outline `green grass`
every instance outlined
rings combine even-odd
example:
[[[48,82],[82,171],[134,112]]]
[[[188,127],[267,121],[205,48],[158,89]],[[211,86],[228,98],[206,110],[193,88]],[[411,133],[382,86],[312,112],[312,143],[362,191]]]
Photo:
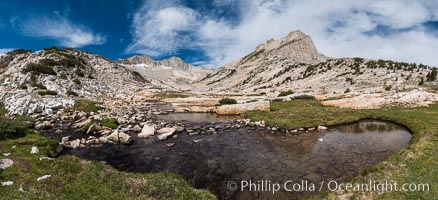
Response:
[[[101,126],[102,125],[113,129],[116,129],[119,125],[119,124],[117,120],[118,119],[112,118],[106,118],[100,121]]]
[[[7,111],[3,106],[4,105],[0,104],[0,140],[7,138],[11,138],[23,136],[27,130],[27,122],[33,122],[34,120],[33,118],[25,116],[14,116],[14,118],[6,117]],[[1,150],[1,145],[0,148]]]
[[[75,102],[74,106],[71,107],[66,110],[68,111],[75,110],[79,111],[88,112],[96,112],[103,109],[103,107],[99,106],[97,102],[91,100],[85,99],[76,99]]]
[[[388,180],[395,180],[399,183],[426,183],[430,184],[430,191],[426,192],[391,192],[380,195],[371,192],[361,193],[354,193],[352,198],[395,199],[432,199],[438,196],[438,154],[438,141],[437,137],[438,129],[438,103],[429,107],[411,108],[395,108],[364,110],[359,110],[326,106],[321,105],[319,101],[313,100],[296,100],[287,102],[271,102],[271,112],[251,111],[246,114],[254,121],[265,120],[269,126],[276,126],[287,128],[313,127],[319,125],[333,125],[351,122],[366,118],[379,119],[392,121],[403,125],[410,129],[413,133],[411,144],[394,154],[387,160],[378,164],[371,168],[364,171],[361,176],[356,177],[353,181],[359,183],[371,180],[381,181]],[[325,193],[309,197],[315,199],[332,199],[336,197],[336,193]]]
[[[187,98],[190,96],[185,94],[179,93],[158,93],[160,94],[155,94],[154,97],[157,98],[161,99],[172,98]]]
[[[0,171],[0,181],[14,181],[12,186],[0,187],[0,199],[214,199],[214,196],[204,190],[198,190],[191,188],[187,182],[179,176],[164,172],[162,173],[129,173],[118,171],[106,164],[100,162],[84,160],[73,156],[62,156],[53,160],[45,160],[39,161],[39,158],[46,156],[57,146],[57,142],[53,141],[35,133],[30,133],[23,137],[14,139],[0,140],[0,153],[6,153],[7,152],[12,154],[7,158],[14,160],[14,165],[4,170]],[[30,154],[30,150],[32,146],[37,146],[41,152],[37,154]],[[36,181],[37,178],[47,174],[51,175],[51,178],[41,181]],[[18,191],[19,186],[23,188],[25,192]],[[12,146],[17,146],[13,150]]]

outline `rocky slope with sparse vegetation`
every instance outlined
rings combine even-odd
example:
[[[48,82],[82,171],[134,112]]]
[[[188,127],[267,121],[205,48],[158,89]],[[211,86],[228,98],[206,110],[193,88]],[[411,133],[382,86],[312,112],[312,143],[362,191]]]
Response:
[[[45,112],[50,113],[58,109],[73,105],[74,99],[79,98],[100,99],[105,98],[129,96],[147,86],[152,86],[141,75],[116,64],[109,60],[99,56],[84,52],[71,49],[60,49],[54,47],[35,52],[23,50],[15,50],[2,57],[0,63],[0,92],[0,97],[10,114],[28,114]]]
[[[438,88],[436,68],[420,64],[399,62],[384,60],[375,60],[359,58],[329,58],[319,54],[310,37],[299,31],[294,31],[281,40],[277,41],[271,39],[265,44],[259,45],[255,51],[239,60],[219,68],[216,72],[209,74],[200,80],[194,88],[198,92],[223,93],[238,93],[242,94],[261,93],[271,94],[275,96],[282,92],[291,90],[297,93],[302,93],[314,95],[322,95],[326,98],[375,93],[386,93],[417,90],[435,92]]]

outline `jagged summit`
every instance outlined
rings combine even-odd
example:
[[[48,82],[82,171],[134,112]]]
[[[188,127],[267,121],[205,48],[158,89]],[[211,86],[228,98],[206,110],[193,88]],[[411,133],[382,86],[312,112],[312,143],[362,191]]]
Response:
[[[127,65],[139,65],[145,67],[150,67],[154,68],[161,67],[168,67],[181,70],[191,70],[194,66],[187,63],[182,60],[181,58],[174,56],[161,60],[155,60],[152,58],[146,55],[142,55],[142,56],[137,55],[124,59],[118,59],[116,62],[120,64]]]
[[[155,80],[159,83],[176,89],[184,89],[188,87],[188,85],[204,76],[212,71],[212,70],[194,66],[184,62],[181,58],[173,56],[166,59],[155,61],[151,57],[144,55],[146,56],[134,56],[124,59],[120,59],[115,62],[129,69],[137,72],[147,79],[152,81]]]
[[[310,36],[307,35],[301,31],[297,30],[291,32],[285,37],[279,40],[271,39],[267,40],[266,44],[261,44],[257,46],[255,51],[248,55],[250,56],[259,55],[259,57],[273,56],[277,56],[293,60],[297,62],[306,63],[313,63],[318,62],[324,60],[324,56],[321,55],[317,50]],[[244,61],[249,61],[252,59],[241,59]]]

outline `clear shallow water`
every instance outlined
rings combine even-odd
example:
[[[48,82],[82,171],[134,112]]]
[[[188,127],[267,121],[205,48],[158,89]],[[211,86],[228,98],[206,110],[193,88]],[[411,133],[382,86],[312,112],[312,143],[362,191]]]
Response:
[[[222,122],[231,120],[236,119],[244,119],[238,115],[220,115],[213,113],[170,113],[168,114],[156,115],[156,119],[160,120],[171,121],[185,122],[198,123],[207,122],[205,123],[212,122]]]
[[[154,138],[145,140],[135,138],[134,144],[130,146],[116,145],[106,145],[96,148],[84,148],[69,152],[85,158],[105,161],[119,170],[137,172],[153,172],[168,171],[179,174],[189,181],[195,188],[206,188],[215,194],[221,199],[296,199],[301,197],[304,193],[280,191],[273,195],[269,192],[230,191],[226,188],[228,181],[232,180],[238,182],[242,180],[268,180],[281,183],[290,180],[297,182],[304,180],[311,182],[318,183],[323,180],[349,181],[363,170],[386,159],[392,154],[409,143],[411,136],[408,130],[396,124],[378,121],[362,121],[357,123],[332,127],[328,131],[304,133],[296,136],[281,133],[275,134],[269,134],[266,130],[252,127],[245,127],[233,130],[219,130],[218,134],[189,136],[184,132],[178,135],[178,138],[164,141],[159,141]],[[178,114],[177,116],[185,116],[185,120],[191,121],[198,123],[204,119],[210,120],[210,114],[200,113],[193,117]],[[167,143],[175,143],[174,147],[166,147]],[[172,120],[172,116],[165,120]],[[201,140],[196,143],[192,140]]]

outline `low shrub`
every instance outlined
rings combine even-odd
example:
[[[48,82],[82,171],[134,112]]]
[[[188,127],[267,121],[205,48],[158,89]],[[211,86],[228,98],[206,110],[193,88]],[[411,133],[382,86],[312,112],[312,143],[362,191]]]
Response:
[[[12,56],[16,55],[28,53],[30,53],[33,51],[31,50],[21,49],[18,49],[11,51],[6,54],[9,55],[14,55]]]
[[[69,96],[79,96],[77,93],[71,90],[67,90],[66,94]]]
[[[77,79],[75,79],[72,81],[78,85],[82,84],[81,83],[81,81],[80,80],[76,78]]]
[[[277,96],[280,97],[287,96],[295,93],[291,90],[287,90],[289,91],[281,91],[279,95]]]
[[[19,87],[19,89],[23,89],[24,90],[28,89],[28,86],[25,84],[21,84]]]
[[[40,96],[53,95],[57,95],[59,94],[55,91],[48,90],[44,90],[42,91],[38,91],[38,93]]]
[[[35,75],[46,74],[52,75],[56,75],[56,73],[51,66],[47,65],[38,64],[32,63],[28,64],[27,64],[24,69],[24,72],[28,72]]]
[[[34,87],[35,87],[42,90],[46,90],[47,89],[46,86],[45,86],[40,83],[32,83],[31,86]]]
[[[300,96],[296,96],[292,99],[294,100],[309,99],[315,99],[315,97],[311,95],[298,95]]]
[[[85,75],[85,73],[79,68],[77,68],[74,72],[77,76],[82,77],[86,76]]]
[[[390,91],[392,89],[392,85],[385,85],[384,87],[385,91]]]
[[[236,104],[237,104],[237,100],[229,98],[223,98],[219,100],[219,104],[221,105]]]

